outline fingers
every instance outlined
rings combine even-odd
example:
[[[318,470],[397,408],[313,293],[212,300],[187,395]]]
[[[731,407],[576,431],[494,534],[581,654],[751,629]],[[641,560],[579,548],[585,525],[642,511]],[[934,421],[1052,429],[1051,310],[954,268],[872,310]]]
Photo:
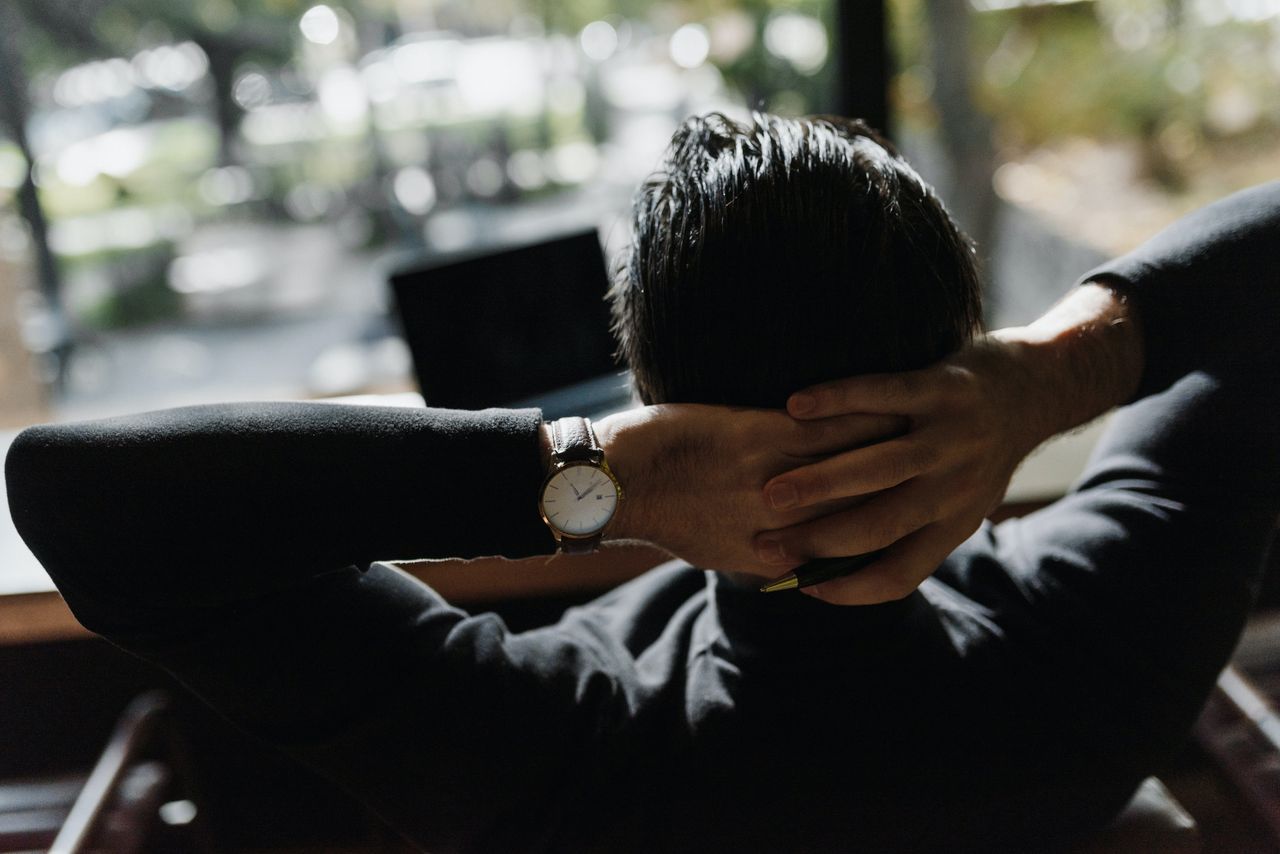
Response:
[[[816,385],[792,395],[787,402],[787,412],[794,417],[808,419],[823,418],[851,413],[916,414],[930,409],[938,400],[942,392],[939,375],[936,369],[927,369],[895,373],[862,375]]]
[[[939,453],[934,446],[909,439],[895,439],[833,456],[815,463],[797,468],[773,478],[764,487],[765,496],[774,509],[781,510],[810,505],[821,502],[870,493],[896,486],[933,468],[939,461]]]
[[[756,536],[755,546],[761,560],[774,565],[782,561],[864,554],[889,546],[906,536],[940,519],[943,513],[936,487],[917,479],[875,497],[851,509],[835,513],[782,529],[764,532]]]
[[[790,450],[797,456],[819,456],[846,450],[903,434],[911,424],[906,416],[894,414],[869,414],[855,413],[817,420],[794,421],[787,418],[795,437],[790,443]]]
[[[965,539],[967,533],[943,524],[934,524],[926,527],[905,538],[888,549],[882,557],[874,563],[848,576],[805,588],[801,592],[832,604],[845,605],[865,605],[876,604],[906,597],[931,575],[957,545]]]

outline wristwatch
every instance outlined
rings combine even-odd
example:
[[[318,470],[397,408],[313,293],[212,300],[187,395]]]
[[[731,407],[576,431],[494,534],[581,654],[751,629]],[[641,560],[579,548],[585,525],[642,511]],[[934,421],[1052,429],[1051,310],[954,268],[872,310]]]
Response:
[[[605,528],[613,517],[623,497],[623,490],[607,462],[589,421],[579,417],[570,417],[551,422],[552,453],[548,474],[542,485],[539,501],[539,512],[555,538],[560,552],[574,554],[591,552],[598,548]]]

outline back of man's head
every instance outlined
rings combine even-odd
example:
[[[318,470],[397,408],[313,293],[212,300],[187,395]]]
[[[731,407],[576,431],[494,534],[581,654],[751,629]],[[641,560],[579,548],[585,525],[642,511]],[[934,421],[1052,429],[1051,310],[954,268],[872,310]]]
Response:
[[[980,326],[980,290],[971,247],[929,187],[886,141],[860,122],[830,117],[789,119],[757,114],[747,126],[715,114],[688,119],[673,137],[662,168],[641,187],[634,202],[632,243],[616,270],[611,299],[622,354],[645,403],[692,402],[781,407],[790,393],[818,381],[863,373],[907,370],[934,362],[967,342]]]

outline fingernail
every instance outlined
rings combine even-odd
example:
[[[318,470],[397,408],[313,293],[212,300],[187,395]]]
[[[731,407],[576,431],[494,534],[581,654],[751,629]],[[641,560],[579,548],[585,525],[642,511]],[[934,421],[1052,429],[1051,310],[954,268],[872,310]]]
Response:
[[[757,554],[762,561],[770,563],[777,563],[785,560],[786,556],[781,544],[779,541],[771,539],[763,539],[758,542],[757,547]]]
[[[792,414],[799,415],[805,414],[813,410],[816,406],[816,401],[812,395],[805,393],[798,393],[791,396],[790,401],[790,410]]]
[[[774,509],[781,510],[790,508],[798,504],[799,500],[798,493],[795,487],[789,483],[780,483],[772,486],[767,490],[767,497]]]

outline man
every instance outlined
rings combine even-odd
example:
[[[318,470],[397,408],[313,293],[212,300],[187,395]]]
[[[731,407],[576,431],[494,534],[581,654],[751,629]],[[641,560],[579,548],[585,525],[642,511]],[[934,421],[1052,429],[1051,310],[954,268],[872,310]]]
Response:
[[[84,624],[171,671],[225,715],[341,784],[429,851],[1017,851],[1062,847],[1103,824],[1184,736],[1237,637],[1280,502],[1276,279],[1270,245],[1280,223],[1280,183],[1243,193],[1192,216],[1131,255],[1098,270],[1036,323],[973,340],[977,305],[970,253],[931,191],[884,143],[855,122],[757,117],[745,127],[716,116],[690,120],[675,137],[663,170],[637,197],[635,238],[613,294],[620,342],[648,406],[600,421],[594,437],[577,421],[545,426],[535,411],[413,411],[288,404],[201,407],[24,431],[6,461],[15,523]],[[543,629],[512,635],[494,615],[467,615],[376,559],[542,553],[601,537],[654,541],[693,564],[668,563]],[[997,527],[981,523],[1020,459],[1042,440],[1126,401],[1079,485],[1049,509]],[[760,594],[741,577],[772,578],[813,556],[880,552],[860,573],[800,593]],[[563,483],[571,511],[610,497],[614,475],[624,491],[607,528],[540,521]],[[583,466],[587,481],[556,480],[561,464]]]

